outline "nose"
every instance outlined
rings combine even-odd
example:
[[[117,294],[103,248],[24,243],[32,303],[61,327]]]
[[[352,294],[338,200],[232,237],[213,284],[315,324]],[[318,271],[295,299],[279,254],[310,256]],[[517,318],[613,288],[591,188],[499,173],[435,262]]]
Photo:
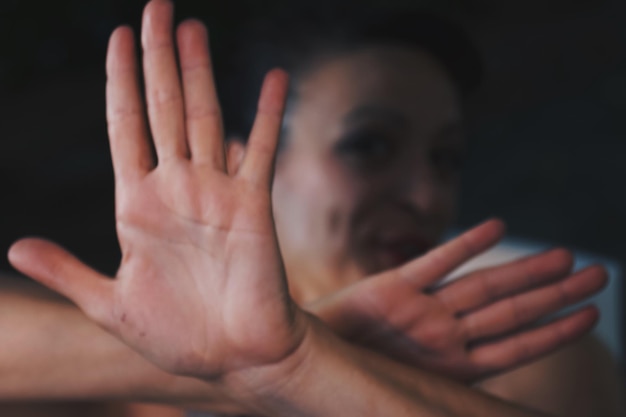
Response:
[[[436,174],[428,162],[422,158],[417,159],[419,160],[414,160],[405,168],[403,173],[399,173],[399,179],[397,182],[396,192],[401,199],[408,202],[423,214],[427,215],[432,214],[438,210],[439,202],[441,198],[441,185],[437,180]]]

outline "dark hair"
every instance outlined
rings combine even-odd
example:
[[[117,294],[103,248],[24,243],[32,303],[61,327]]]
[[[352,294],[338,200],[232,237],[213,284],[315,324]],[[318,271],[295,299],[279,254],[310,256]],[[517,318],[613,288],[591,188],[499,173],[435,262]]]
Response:
[[[403,45],[424,49],[443,65],[462,96],[466,97],[478,87],[482,78],[482,62],[480,54],[465,31],[459,24],[435,14],[423,11],[377,10],[371,9],[357,13],[352,10],[345,9],[331,13],[312,10],[301,10],[297,13],[286,12],[279,16],[248,22],[227,47],[223,48],[226,55],[215,60],[220,66],[216,68],[227,133],[245,140],[250,130],[255,114],[259,88],[266,72],[275,67],[280,67],[288,71],[292,77],[292,84],[321,57],[330,54],[341,54],[366,46],[381,44]]]

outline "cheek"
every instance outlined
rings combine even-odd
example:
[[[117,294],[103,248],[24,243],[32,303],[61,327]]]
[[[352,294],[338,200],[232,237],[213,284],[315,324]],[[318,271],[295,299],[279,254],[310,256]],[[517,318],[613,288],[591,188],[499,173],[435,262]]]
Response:
[[[277,164],[276,175],[273,190],[273,200],[279,240],[286,251],[309,251],[317,253],[341,250],[347,240],[347,227],[355,199],[355,188],[337,166],[331,163],[310,158],[291,159],[290,161],[281,161]]]

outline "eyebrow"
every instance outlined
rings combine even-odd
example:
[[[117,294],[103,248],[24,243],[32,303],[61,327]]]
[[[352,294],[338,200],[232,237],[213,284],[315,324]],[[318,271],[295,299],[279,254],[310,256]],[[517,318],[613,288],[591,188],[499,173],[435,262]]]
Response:
[[[411,121],[402,113],[387,107],[372,105],[366,105],[357,108],[348,113],[344,118],[344,123],[349,126],[367,120],[383,120],[388,123],[401,128],[409,127]],[[434,136],[444,138],[456,135],[457,134],[464,135],[466,131],[466,126],[464,120],[461,119],[457,120],[451,120],[443,124],[438,130]]]

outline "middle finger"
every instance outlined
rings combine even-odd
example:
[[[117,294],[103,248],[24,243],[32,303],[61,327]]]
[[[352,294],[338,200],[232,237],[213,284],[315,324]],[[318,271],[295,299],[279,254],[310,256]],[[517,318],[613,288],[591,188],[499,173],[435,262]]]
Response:
[[[183,100],[178,71],[172,33],[173,21],[173,4],[167,0],[151,0],[144,10],[142,29],[142,42],[147,104],[151,130],[158,158],[160,163],[171,158],[185,158],[188,154],[185,133]]]
[[[537,286],[544,285],[556,280],[564,278],[570,272],[573,265],[573,258],[569,252],[561,249],[556,249],[548,252],[524,258],[504,265],[488,268],[473,272],[441,288],[436,292],[436,296],[446,305],[457,313],[463,313],[497,301],[507,296],[520,292],[529,290]]]
[[[223,132],[221,112],[215,86],[209,50],[207,29],[200,21],[190,20],[180,24],[177,34],[185,100],[185,114],[189,148],[193,161],[197,163],[207,163],[220,170],[224,170],[226,165],[223,138]]]

